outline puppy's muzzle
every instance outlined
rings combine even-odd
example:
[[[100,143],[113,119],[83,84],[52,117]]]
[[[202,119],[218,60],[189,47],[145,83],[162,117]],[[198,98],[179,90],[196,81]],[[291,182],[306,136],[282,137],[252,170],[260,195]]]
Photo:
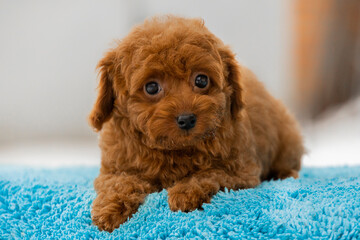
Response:
[[[196,123],[196,116],[193,114],[182,114],[176,118],[177,124],[179,128],[184,130],[188,130],[194,127],[195,127]]]

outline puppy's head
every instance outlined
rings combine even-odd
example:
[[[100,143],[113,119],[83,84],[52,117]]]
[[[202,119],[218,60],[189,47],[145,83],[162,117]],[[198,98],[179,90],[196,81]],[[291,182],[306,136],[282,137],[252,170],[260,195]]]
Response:
[[[187,19],[169,16],[164,18],[154,18],[137,27],[100,61],[98,66],[101,74],[98,90],[98,97],[89,119],[92,126],[98,130],[102,129],[102,124],[113,116],[117,115],[129,119],[132,126],[142,134],[147,145],[153,148],[166,149],[179,149],[196,146],[198,143],[214,137],[225,121],[232,121],[237,119],[238,113],[242,107],[239,67],[233,53],[216,37],[205,27],[202,20],[196,19]]]

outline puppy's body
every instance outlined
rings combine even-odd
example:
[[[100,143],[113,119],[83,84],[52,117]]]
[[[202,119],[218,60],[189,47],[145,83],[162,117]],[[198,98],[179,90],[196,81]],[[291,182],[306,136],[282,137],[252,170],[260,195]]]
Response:
[[[202,21],[170,17],[166,21],[152,20],[137,28],[114,50],[109,53],[100,63],[102,74],[100,81],[99,98],[90,117],[91,124],[100,131],[100,145],[102,152],[102,163],[99,177],[95,180],[95,188],[98,194],[94,201],[92,215],[94,223],[101,229],[111,231],[122,223],[135,212],[148,193],[168,189],[169,205],[172,210],[191,211],[210,201],[212,195],[225,188],[232,189],[255,187],[262,180],[273,178],[297,177],[303,151],[302,140],[295,122],[281,103],[270,96],[263,86],[248,69],[239,66],[230,50],[204,27]],[[196,124],[193,128],[184,130],[178,128],[176,118],[183,113],[194,113],[197,119]],[[144,92],[143,86],[153,81],[159,82],[162,88],[153,97]],[[209,86],[203,89],[193,85],[194,73],[196,78],[200,75],[209,75]]]
[[[243,86],[244,86],[245,109],[251,123],[253,136],[255,141],[257,156],[260,162],[262,168],[261,173],[261,179],[264,180],[292,177],[297,178],[298,176],[297,172],[300,170],[301,158],[304,151],[301,136],[296,122],[281,102],[272,97],[266,90],[263,85],[259,82],[250,70],[246,69],[244,72]]]

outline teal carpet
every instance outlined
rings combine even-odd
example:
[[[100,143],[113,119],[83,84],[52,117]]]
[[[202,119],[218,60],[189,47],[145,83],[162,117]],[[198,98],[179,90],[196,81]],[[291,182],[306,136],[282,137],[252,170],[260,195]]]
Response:
[[[98,231],[97,227],[92,225],[90,211],[95,194],[92,183],[98,172],[98,168],[82,168],[43,170],[0,166],[0,239],[137,239],[175,239],[179,238],[188,239],[192,238],[205,239],[347,239],[360,239],[360,167],[322,168],[309,168],[302,170],[300,180],[290,179],[266,182],[254,189],[221,192],[214,196],[211,203],[203,206],[204,210],[189,213],[171,212],[167,203],[167,191],[149,195],[137,213],[127,222],[111,233]]]

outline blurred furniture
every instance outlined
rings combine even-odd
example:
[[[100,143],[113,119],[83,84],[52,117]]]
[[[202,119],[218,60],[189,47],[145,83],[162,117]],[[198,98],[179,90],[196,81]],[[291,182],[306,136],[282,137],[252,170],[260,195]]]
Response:
[[[346,1],[338,0],[320,0],[316,1],[302,0],[297,0],[295,7],[295,68],[297,83],[296,87],[297,91],[296,101],[299,109],[310,117],[315,118],[326,110],[332,107],[346,102],[356,96],[360,94],[360,1],[356,0],[350,0]]]

